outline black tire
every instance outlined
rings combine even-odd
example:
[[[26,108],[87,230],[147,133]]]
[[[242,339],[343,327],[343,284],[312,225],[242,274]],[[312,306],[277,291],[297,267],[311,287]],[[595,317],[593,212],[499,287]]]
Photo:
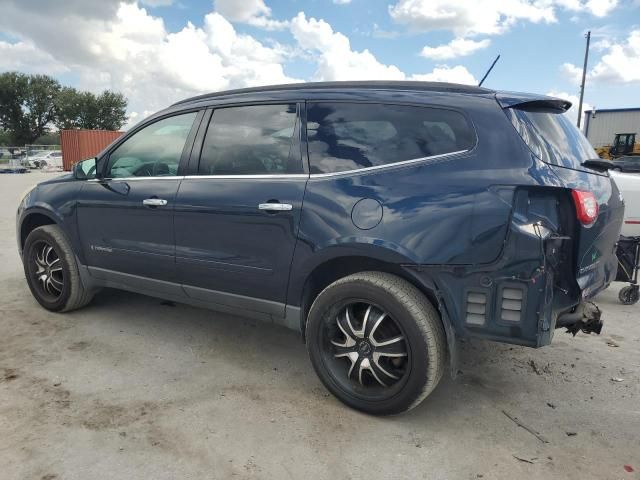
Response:
[[[81,308],[89,303],[93,296],[94,292],[85,288],[81,280],[76,259],[68,240],[58,225],[46,225],[35,229],[29,234],[25,242],[23,253],[23,265],[28,285],[34,297],[45,309],[56,312],[65,312]],[[45,264],[52,263],[47,267],[43,266],[42,258]],[[45,259],[43,255],[44,251],[48,251]],[[47,278],[43,281],[43,276]]]
[[[394,275],[381,272],[361,272],[343,278],[331,284],[318,295],[310,308],[306,326],[307,348],[314,368],[323,384],[340,400],[353,408],[370,414],[387,415],[402,413],[416,406],[433,391],[443,375],[447,354],[446,336],[439,314],[427,298],[413,285]],[[379,353],[392,347],[402,354]],[[373,327],[368,319],[375,312],[376,316]],[[353,334],[347,334],[344,329],[346,324]],[[363,319],[361,323],[357,321],[358,311]],[[373,338],[388,333],[382,340]],[[353,369],[359,372],[356,380]],[[337,341],[337,334],[343,340]]]
[[[622,304],[627,305],[632,305],[638,302],[640,296],[639,291],[639,287],[636,285],[630,285],[623,288],[619,291],[619,300]]]

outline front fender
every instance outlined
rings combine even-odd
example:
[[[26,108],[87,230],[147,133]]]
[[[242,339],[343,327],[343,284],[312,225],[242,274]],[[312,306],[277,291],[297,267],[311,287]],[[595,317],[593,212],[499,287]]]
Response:
[[[22,245],[22,233],[25,222],[33,215],[43,215],[61,228],[71,243],[75,252],[80,252],[79,247],[80,243],[76,223],[76,210],[77,200],[82,184],[78,182],[62,182],[41,183],[25,196],[18,208],[16,220],[16,231],[19,250],[21,253]]]

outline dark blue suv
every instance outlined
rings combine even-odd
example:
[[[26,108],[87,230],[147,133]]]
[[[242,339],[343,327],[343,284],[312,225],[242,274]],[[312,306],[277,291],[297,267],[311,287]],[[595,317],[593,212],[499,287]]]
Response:
[[[534,347],[548,346],[557,327],[590,332],[601,330],[600,311],[589,300],[612,281],[616,272],[615,248],[623,218],[623,200],[589,143],[563,114],[571,105],[566,101],[543,96],[502,92],[459,85],[415,82],[340,82],[287,85],[231,91],[195,97],[175,104],[140,123],[94,159],[76,164],[73,174],[39,184],[20,203],[17,218],[18,241],[29,286],[38,303],[51,311],[68,311],[85,305],[100,287],[112,287],[261,319],[301,331],[314,367],[325,386],[347,405],[374,414],[399,413],[415,406],[437,386],[448,362],[455,371],[456,338],[473,336]]]

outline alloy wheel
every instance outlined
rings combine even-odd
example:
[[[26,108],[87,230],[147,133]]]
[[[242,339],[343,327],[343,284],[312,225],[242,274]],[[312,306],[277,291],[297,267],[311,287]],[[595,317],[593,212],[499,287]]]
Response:
[[[387,312],[375,305],[365,302],[354,302],[343,306],[333,318],[327,323],[324,353],[326,363],[336,380],[344,386],[363,395],[386,396],[390,394],[406,375],[409,366],[410,354],[405,336],[399,326]]]
[[[48,243],[44,241],[40,241],[34,247],[33,263],[34,267],[32,275],[38,288],[43,295],[48,298],[57,299],[62,293],[64,285],[64,276],[61,259],[53,247]]]

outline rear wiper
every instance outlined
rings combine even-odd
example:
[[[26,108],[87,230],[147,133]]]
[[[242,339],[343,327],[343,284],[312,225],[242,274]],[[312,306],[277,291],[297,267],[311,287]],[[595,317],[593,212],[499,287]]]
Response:
[[[581,163],[582,166],[595,170],[600,171],[606,171],[616,166],[610,161],[601,159],[589,159]]]

